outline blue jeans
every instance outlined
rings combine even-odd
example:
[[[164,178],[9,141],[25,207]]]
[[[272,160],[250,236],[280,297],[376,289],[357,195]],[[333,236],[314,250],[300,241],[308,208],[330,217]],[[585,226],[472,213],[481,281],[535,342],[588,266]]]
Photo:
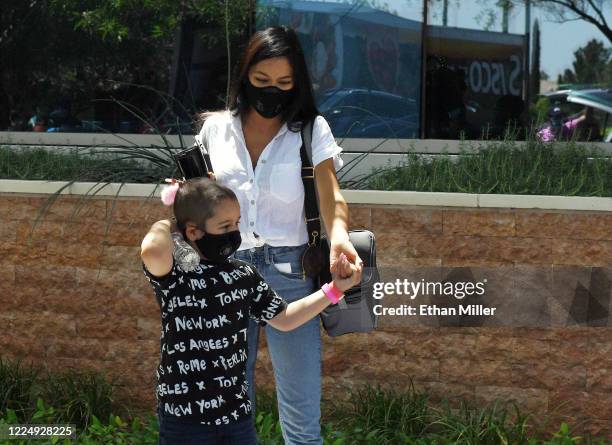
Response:
[[[158,445],[257,445],[257,440],[254,426],[251,418],[249,417],[238,422],[219,426],[210,426],[194,423],[190,423],[176,419],[173,416],[161,415],[158,410],[159,434],[159,440]]]
[[[265,327],[267,344],[274,371],[280,421],[284,439],[286,445],[322,445],[320,425],[321,377],[321,345],[319,317],[316,317],[292,331],[282,333],[269,325]],[[303,279],[301,272],[301,255],[307,245],[292,247],[273,247],[265,245],[261,247],[236,252],[235,257],[250,263],[255,266],[266,281],[275,291],[289,303],[313,293],[314,281],[309,278]],[[254,405],[254,375],[259,333],[259,325],[251,320],[248,332],[249,351],[247,365],[247,379],[249,383],[249,395]]]

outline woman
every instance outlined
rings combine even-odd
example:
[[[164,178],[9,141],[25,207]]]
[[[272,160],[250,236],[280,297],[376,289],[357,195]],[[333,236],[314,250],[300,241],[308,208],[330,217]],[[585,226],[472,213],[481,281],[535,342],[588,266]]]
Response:
[[[323,223],[329,236],[331,247],[330,260],[332,273],[341,252],[361,271],[361,261],[348,238],[348,207],[340,192],[335,171],[343,166],[339,155],[342,149],[336,144],[328,124],[318,113],[302,49],[294,31],[283,27],[273,27],[255,33],[249,41],[232,79],[228,110],[203,114],[204,123],[196,138],[208,147],[216,179],[233,190],[239,199],[241,210],[240,230],[243,242],[234,256],[253,264],[267,281],[286,301],[291,302],[312,292],[315,283],[302,274],[301,258],[308,240],[303,211],[304,193],[301,177],[301,123],[313,120],[312,155]],[[268,347],[274,370],[282,430],[286,445],[322,444],[320,432],[321,366],[321,345],[319,319],[315,318],[292,332],[282,332],[266,326]],[[250,384],[249,395],[254,403],[254,373],[259,331],[259,326],[252,320],[248,329],[249,357],[247,379]]]

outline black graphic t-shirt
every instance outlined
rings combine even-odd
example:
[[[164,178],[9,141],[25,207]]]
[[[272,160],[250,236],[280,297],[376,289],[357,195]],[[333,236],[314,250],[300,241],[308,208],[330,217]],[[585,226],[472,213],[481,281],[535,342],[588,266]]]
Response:
[[[175,261],[169,274],[163,277],[155,277],[143,266],[145,275],[154,289],[161,313],[162,329],[160,341],[161,360],[156,371],[157,379],[156,398],[160,414],[207,425],[223,425],[244,419],[251,414],[251,403],[248,397],[246,375],[247,351],[247,331],[249,317],[261,322],[266,322],[284,310],[287,304],[275,291],[268,286],[257,270],[247,263],[236,259],[229,259],[221,264],[202,260],[195,270],[186,273]]]

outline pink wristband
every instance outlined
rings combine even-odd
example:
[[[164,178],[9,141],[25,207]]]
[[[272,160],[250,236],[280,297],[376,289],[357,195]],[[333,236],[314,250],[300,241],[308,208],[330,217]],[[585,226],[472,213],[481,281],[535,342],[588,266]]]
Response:
[[[325,283],[322,287],[323,292],[332,303],[332,304],[336,304],[342,298],[344,293],[338,288],[336,287],[333,281],[329,283]]]

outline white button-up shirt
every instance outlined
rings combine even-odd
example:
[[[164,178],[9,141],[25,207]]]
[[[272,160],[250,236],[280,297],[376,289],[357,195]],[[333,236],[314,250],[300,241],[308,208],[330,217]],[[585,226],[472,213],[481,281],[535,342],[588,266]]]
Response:
[[[254,170],[246,145],[239,116],[233,116],[230,110],[209,115],[196,139],[199,142],[206,141],[214,172],[218,181],[233,190],[239,201],[241,212],[240,230],[242,241],[239,251],[267,244],[273,246],[295,246],[303,244],[308,241],[304,212],[304,191],[301,175],[300,148],[302,144],[301,133],[289,131],[285,123],[263,151]],[[313,126],[312,145],[312,158],[314,167],[326,159],[333,158],[335,170],[339,170],[344,165],[340,155],[342,148],[336,144],[327,121],[321,116],[317,116]]]

